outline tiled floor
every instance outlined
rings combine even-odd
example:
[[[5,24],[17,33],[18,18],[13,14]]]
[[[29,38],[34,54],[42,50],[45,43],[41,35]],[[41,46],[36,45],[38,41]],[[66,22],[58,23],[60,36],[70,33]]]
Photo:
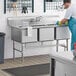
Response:
[[[45,75],[36,75],[39,76],[51,76],[47,74]]]
[[[0,64],[0,76],[11,76],[11,75],[1,70],[2,69],[13,68],[18,67],[27,66],[39,64],[49,63],[49,55],[43,55],[45,56],[40,56],[26,57],[24,60],[24,62],[21,62],[20,59],[16,59],[15,61],[11,60],[13,59],[5,60],[5,63],[4,64]],[[48,75],[40,75],[43,76],[50,76]],[[26,63],[26,61],[27,61],[27,62]]]

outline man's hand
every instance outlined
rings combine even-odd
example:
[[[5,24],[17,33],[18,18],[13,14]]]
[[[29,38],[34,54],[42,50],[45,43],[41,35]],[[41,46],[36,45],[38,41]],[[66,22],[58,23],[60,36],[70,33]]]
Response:
[[[69,20],[67,19],[65,19],[65,18],[61,20],[61,24],[63,24]]]

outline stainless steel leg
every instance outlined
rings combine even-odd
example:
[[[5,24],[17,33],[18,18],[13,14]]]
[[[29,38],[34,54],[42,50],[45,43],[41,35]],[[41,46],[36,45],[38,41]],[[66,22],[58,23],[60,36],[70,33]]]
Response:
[[[60,41],[56,40],[56,50],[58,53],[58,42]]]
[[[51,72],[50,76],[55,76],[55,66],[56,64],[55,59],[51,58]]]
[[[23,49],[24,45],[23,47],[23,43],[21,43],[21,53],[22,61],[24,61]]]
[[[67,50],[68,52],[68,38],[66,41]]]
[[[26,42],[25,44],[25,49],[26,47]]]
[[[64,51],[66,51],[66,48],[64,46]]]
[[[15,60],[15,44],[13,40],[13,60]]]
[[[43,42],[41,42],[41,46],[43,46]]]

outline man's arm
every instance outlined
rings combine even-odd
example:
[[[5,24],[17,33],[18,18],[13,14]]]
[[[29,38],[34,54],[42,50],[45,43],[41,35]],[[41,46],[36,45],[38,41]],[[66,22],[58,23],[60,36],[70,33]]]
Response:
[[[63,24],[69,20],[65,18],[61,20],[61,24]]]
[[[71,9],[73,9],[71,5],[67,10],[65,14],[65,15],[64,19],[61,20],[62,25],[63,24],[67,21],[69,20],[72,15],[73,10]]]

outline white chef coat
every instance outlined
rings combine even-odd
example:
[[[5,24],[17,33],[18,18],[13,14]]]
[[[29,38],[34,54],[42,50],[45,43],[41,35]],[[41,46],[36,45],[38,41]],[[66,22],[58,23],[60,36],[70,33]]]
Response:
[[[71,6],[66,10],[65,17],[63,18],[70,19],[70,17],[76,18],[76,5],[75,4],[71,4]]]

